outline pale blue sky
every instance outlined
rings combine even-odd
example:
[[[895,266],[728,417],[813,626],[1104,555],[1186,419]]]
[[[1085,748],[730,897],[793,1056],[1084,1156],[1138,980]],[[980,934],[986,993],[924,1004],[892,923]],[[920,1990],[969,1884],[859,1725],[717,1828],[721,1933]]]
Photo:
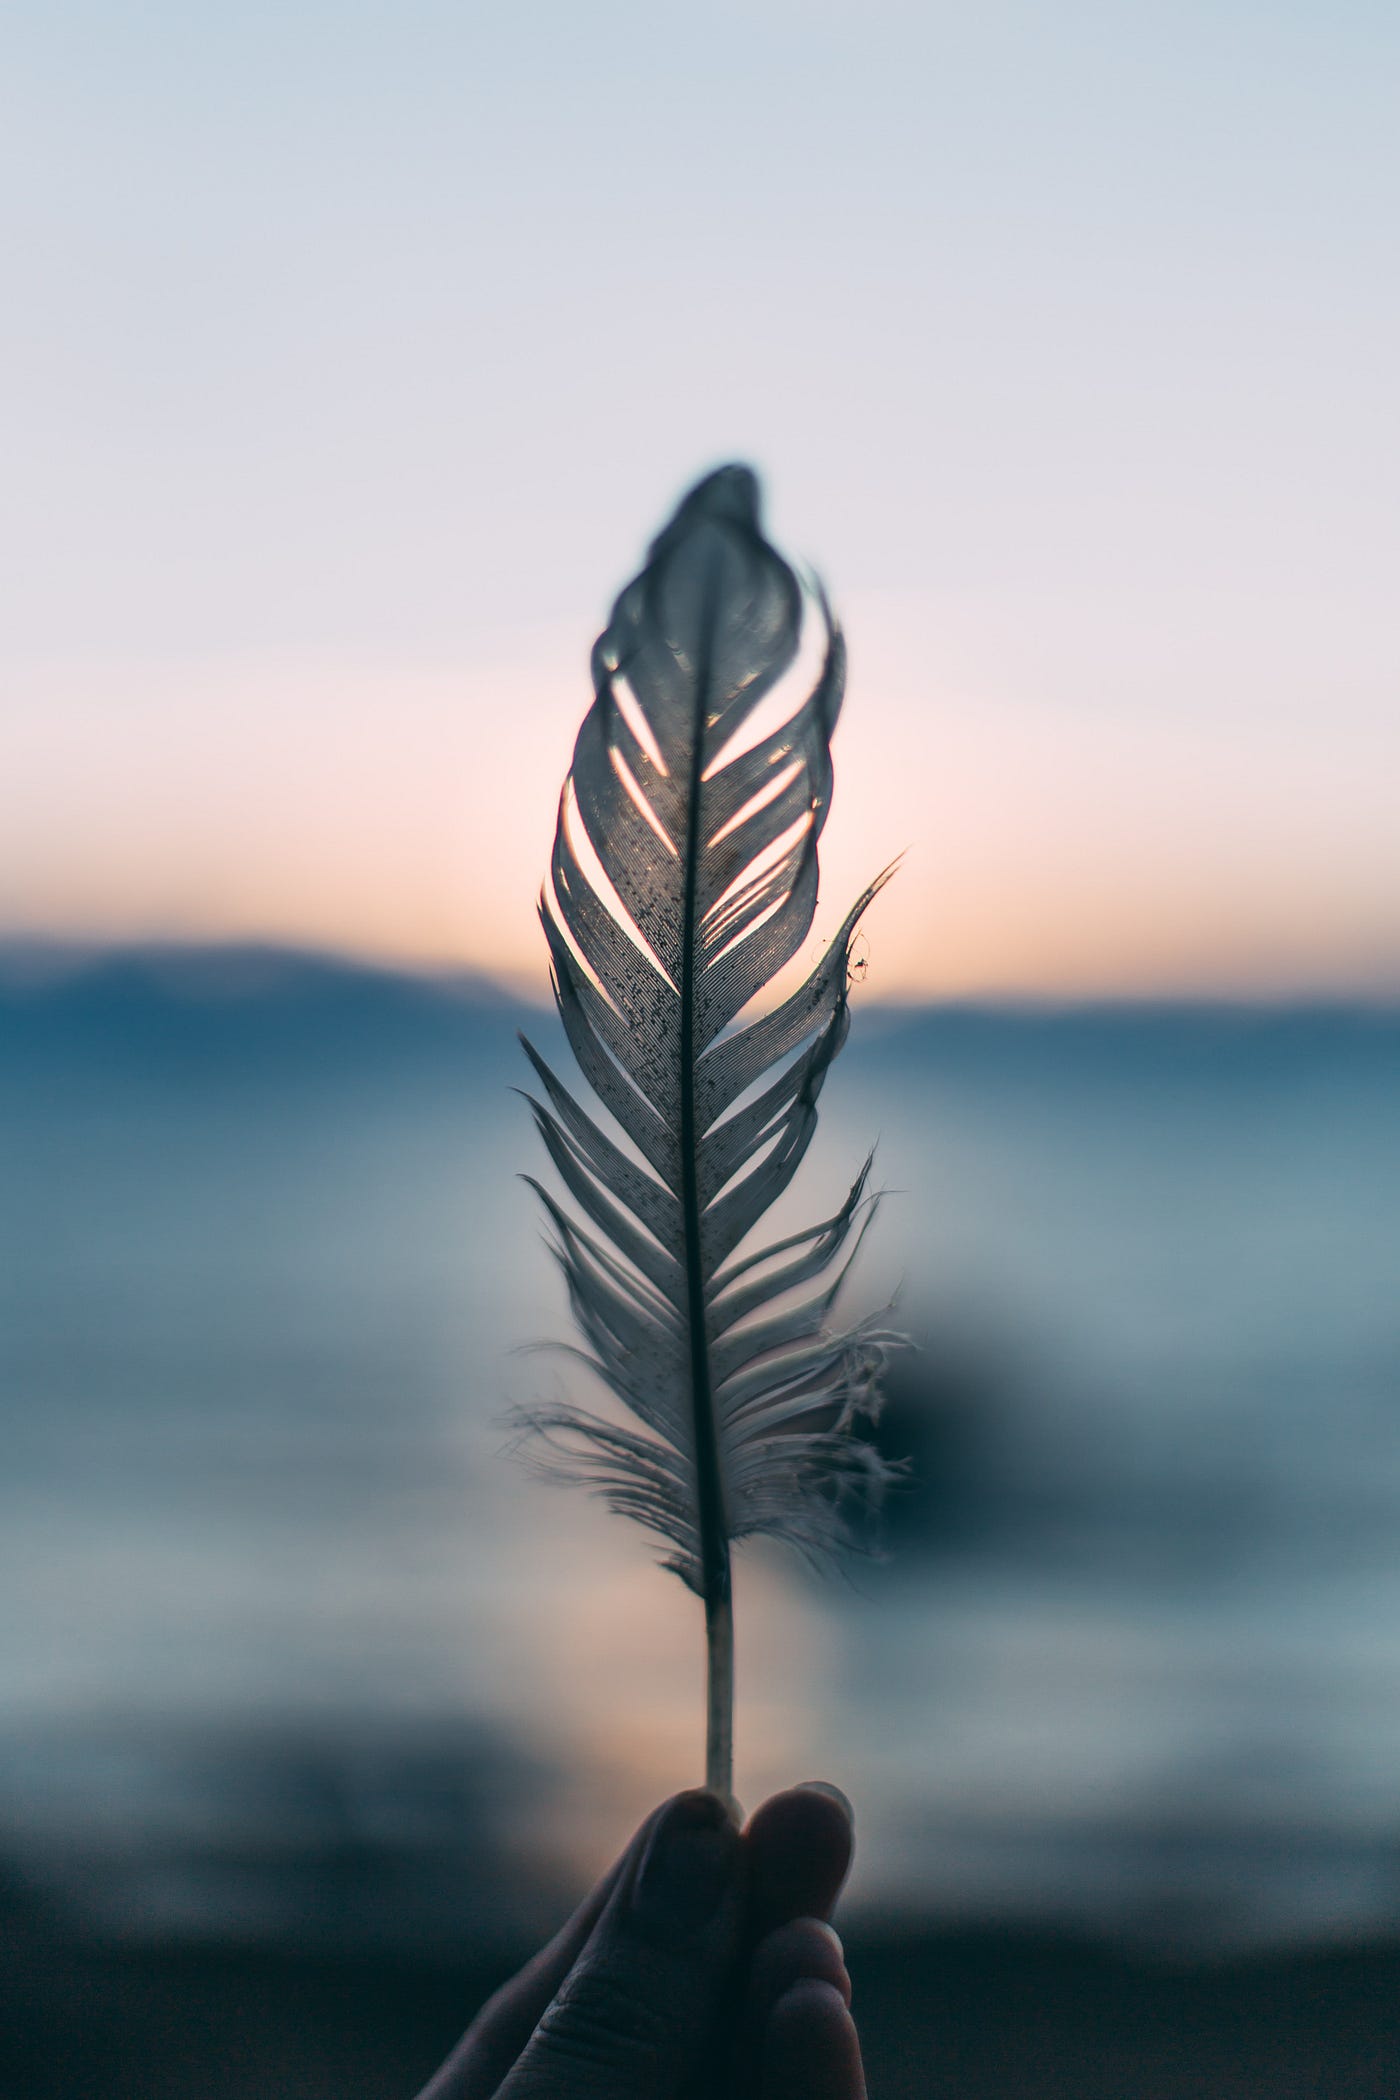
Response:
[[[855,663],[827,864],[839,889],[904,845],[910,859],[871,937],[889,989],[1400,988],[1400,625],[1395,606],[1400,534],[1400,15],[1389,5],[924,6],[771,0],[703,7],[59,5],[9,7],[0,30],[0,234],[4,247],[0,927],[56,932],[257,934],[529,970],[532,901],[597,624],[677,490],[719,457],[750,456],[766,473],[777,536],[820,565],[849,621]]]

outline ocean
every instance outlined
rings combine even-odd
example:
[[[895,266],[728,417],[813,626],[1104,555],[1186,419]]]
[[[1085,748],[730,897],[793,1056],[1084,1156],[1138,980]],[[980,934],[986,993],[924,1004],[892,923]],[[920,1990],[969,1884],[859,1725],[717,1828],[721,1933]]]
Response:
[[[613,1851],[650,1801],[697,1778],[702,1719],[699,1609],[628,1526],[530,1474],[504,1417],[511,1402],[573,1388],[562,1293],[522,1171],[543,1173],[515,1028],[555,1044],[554,1023],[480,983],[430,984],[293,956],[111,955],[52,969],[12,956],[0,984],[0,1869],[104,1936],[221,1935],[426,1947],[535,1926]],[[819,1581],[775,1551],[745,1553],[738,1576],[738,1789],[746,1802],[798,1777],[829,1776],[856,1800],[861,1854],[851,1900],[868,1915],[1076,1926],[1181,1946],[1349,1938],[1400,1918],[1400,1010],[1329,1008],[886,1009],[858,998],[852,1038],[826,1088],[819,1138],[784,1208],[794,1222],[833,1207],[873,1142],[884,1204],[848,1293],[853,1313],[887,1303],[918,1346],[896,1364],[883,1440],[911,1469],[889,1512],[884,1555]]]

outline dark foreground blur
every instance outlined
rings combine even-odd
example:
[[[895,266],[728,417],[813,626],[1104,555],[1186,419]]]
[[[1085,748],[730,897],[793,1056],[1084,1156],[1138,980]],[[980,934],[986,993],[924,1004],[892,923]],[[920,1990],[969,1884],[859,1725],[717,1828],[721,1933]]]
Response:
[[[850,1936],[848,1950],[872,2096],[882,2100],[1229,2100],[1390,2100],[1400,2084],[1400,1945],[1338,1948],[1203,1965],[1151,1963],[1069,1936],[911,1933]],[[18,2100],[350,2100],[409,2100],[524,1948],[460,1963],[304,1956],[255,1948],[168,1945],[118,1953],[68,1941],[6,1892],[0,1899],[0,2093]]]
[[[535,1168],[511,1003],[485,986],[435,986],[283,957],[0,957],[0,2095],[408,2098],[493,1983],[551,1926],[651,1803],[695,1776],[699,1661],[695,1613],[637,1539],[582,1498],[545,1491],[502,1455],[501,1404],[547,1391],[564,1373],[517,1345],[566,1327],[522,1168]],[[854,1287],[869,1308],[902,1282],[900,1317],[924,1345],[897,1373],[885,1437],[914,1469],[889,1518],[890,1561],[820,1588],[779,1559],[747,1555],[740,1576],[740,1794],[830,1775],[857,1799],[860,1849],[847,1930],[875,2096],[1380,2097],[1400,2089],[1400,1013],[1391,1009],[862,1013],[823,1100],[823,1132],[788,1205],[794,1224],[834,1207],[872,1137],[889,1198]]]

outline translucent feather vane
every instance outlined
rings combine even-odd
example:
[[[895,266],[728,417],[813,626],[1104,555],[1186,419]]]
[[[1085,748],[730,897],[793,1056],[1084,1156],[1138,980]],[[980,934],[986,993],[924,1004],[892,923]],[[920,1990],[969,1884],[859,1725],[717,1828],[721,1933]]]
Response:
[[[539,1184],[582,1345],[574,1350],[622,1406],[618,1420],[565,1402],[520,1411],[548,1470],[586,1483],[665,1542],[664,1562],[704,1601],[709,1659],[707,1783],[731,1791],[733,1682],[732,1543],[753,1534],[782,1538],[816,1561],[859,1539],[892,1471],[854,1425],[878,1411],[880,1367],[894,1338],[873,1323],[833,1330],[833,1302],[871,1213],[867,1162],[836,1215],[751,1251],[748,1238],[793,1178],[812,1138],[821,1084],[847,1033],[850,943],[888,870],[861,895],[799,989],[763,1011],[762,993],[808,939],[817,900],[818,845],[833,788],[830,743],[845,686],[843,637],[821,596],[825,654],[813,688],[778,726],[754,736],[754,713],[797,659],[804,618],[804,591],[760,529],[758,483],[747,467],[726,466],[697,484],[653,543],[644,569],[622,592],[593,654],[594,691],[560,800],[552,866],[540,903],[558,1008],[572,1052],[602,1114],[588,1112],[526,1041],[544,1098],[526,1097],[576,1215]]]

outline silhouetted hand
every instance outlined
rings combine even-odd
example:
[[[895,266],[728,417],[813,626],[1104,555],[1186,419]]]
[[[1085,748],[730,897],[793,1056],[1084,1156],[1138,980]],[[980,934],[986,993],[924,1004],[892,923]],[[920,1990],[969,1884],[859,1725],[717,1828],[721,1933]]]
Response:
[[[836,1790],[806,1785],[771,1798],[741,1833],[723,1801],[704,1790],[678,1795],[653,1814],[558,1936],[490,2000],[420,2100],[742,2100],[865,2100],[865,2087],[841,1944],[827,1922],[848,1868],[853,1844],[850,1810]]]

